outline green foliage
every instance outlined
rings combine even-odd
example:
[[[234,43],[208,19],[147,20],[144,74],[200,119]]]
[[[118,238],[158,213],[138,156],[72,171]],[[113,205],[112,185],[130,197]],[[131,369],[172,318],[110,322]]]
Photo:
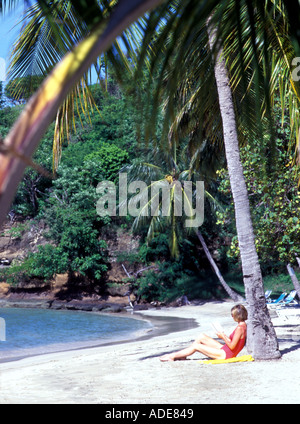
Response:
[[[102,168],[102,175],[104,179],[115,179],[116,175],[119,171],[121,167],[125,165],[128,159],[128,153],[114,144],[107,143],[100,139],[85,139],[84,141],[78,142],[74,142],[68,145],[63,154],[61,163],[66,166],[71,168],[74,167],[79,167],[88,161],[93,161],[98,163]]]
[[[16,120],[21,112],[23,108],[23,106],[19,105],[18,106],[12,107],[4,107],[2,110],[0,107],[0,135],[3,139],[6,136]]]
[[[17,263],[13,262],[10,267],[6,268],[0,269],[0,280],[6,282],[11,285],[15,285],[21,281],[30,281],[30,278],[32,278],[32,272],[31,261],[29,260],[25,260],[25,261],[21,263],[17,262]]]
[[[187,293],[187,289],[186,284],[191,277],[188,273],[184,274],[179,264],[177,263],[170,263],[166,262],[160,266],[159,272],[150,271],[140,279],[137,289],[137,294],[147,301],[150,301],[154,299],[161,302],[173,300]]]
[[[141,246],[140,251],[140,255],[142,262],[146,263],[158,260],[169,260],[170,258],[169,239],[169,235],[166,233],[161,233],[152,239],[150,243],[145,243]]]
[[[47,188],[49,188],[52,183],[50,179],[45,177],[35,170],[28,167],[26,170],[23,178],[19,185],[12,207],[14,212],[24,218],[35,217],[39,210],[41,200],[45,197]],[[53,125],[48,130],[33,157],[34,162],[41,166],[50,173],[52,169],[52,156],[53,134]],[[7,107],[1,110],[0,111],[0,137],[5,137],[24,107],[22,106],[16,106],[14,107]]]
[[[12,100],[27,100],[38,90],[44,78],[43,76],[32,75],[34,76],[28,76],[16,78],[9,81],[5,88],[5,93],[6,97]]]
[[[128,159],[128,153],[118,147],[114,144],[110,145],[106,143],[103,143],[98,150],[85,156],[85,161],[89,161],[94,162],[100,165],[103,177],[106,180],[114,180],[118,179],[118,174],[121,168],[126,162]]]
[[[39,246],[38,252],[29,254],[28,258],[26,259],[25,264],[27,264],[28,268],[27,272],[33,276],[35,275],[48,280],[52,279],[56,274],[63,273],[68,271],[68,254],[60,247],[56,247],[50,244],[47,244],[43,246]]]
[[[21,239],[22,236],[27,229],[28,231],[28,227],[29,227],[27,223],[20,223],[18,224],[13,226],[6,231],[6,232],[11,238],[16,239]]]
[[[283,291],[284,292],[288,293],[296,288],[293,285],[292,281],[288,273],[283,274],[279,273],[271,273],[271,274],[264,277],[264,286],[267,291],[268,289],[272,290],[272,297],[275,298],[275,297],[281,295]],[[300,273],[296,272],[298,279],[300,279]]]
[[[247,145],[241,149],[241,155],[244,167],[244,173],[247,184],[256,239],[256,245],[263,269],[266,273],[274,268],[278,270],[285,267],[286,263],[295,261],[295,254],[299,255],[300,251],[299,245],[300,239],[300,194],[298,190],[298,185],[300,174],[298,166],[293,162],[293,158],[287,147],[287,142],[289,135],[288,125],[284,125],[277,130],[275,153],[270,151],[268,147],[268,138],[262,141],[254,141],[251,145]],[[231,238],[231,245],[227,252],[229,260],[236,262],[239,256],[239,251],[234,220],[234,210],[227,171],[223,169],[219,173],[219,191],[228,206],[224,212],[217,211],[218,221],[222,232]]]
[[[24,177],[19,186],[13,205],[14,212],[24,218],[33,217],[44,222],[48,230],[46,236],[51,243],[39,248],[38,252],[29,255],[23,263],[9,268],[3,276],[7,281],[16,282],[21,279],[29,279],[35,276],[50,279],[58,273],[67,272],[71,274],[76,273],[98,284],[102,284],[109,265],[106,244],[101,238],[102,229],[109,226],[111,221],[110,217],[100,218],[96,213],[96,205],[97,197],[95,189],[98,183],[104,180],[116,180],[119,170],[129,161],[129,153],[125,150],[128,146],[135,155],[136,140],[133,113],[114,83],[110,81],[109,92],[106,96],[97,86],[91,87],[95,95],[102,116],[96,112],[81,123],[78,117],[76,121],[77,132],[72,136],[69,144],[64,148],[61,164],[53,180],[49,180],[31,168],[27,168]],[[34,161],[50,172],[52,167],[53,124],[51,125],[34,156]],[[0,135],[4,137],[8,132],[22,109],[22,105],[0,110]],[[20,227],[13,229],[13,236],[20,236],[24,229]]]
[[[3,83],[4,82],[0,81],[0,109],[3,108],[4,104],[3,88]]]
[[[12,265],[8,268],[0,269],[0,279],[7,282],[8,284],[15,285],[21,281],[25,282],[29,282],[32,278],[36,278],[48,280],[52,279],[55,274],[66,272],[68,269],[68,258],[65,252],[61,249],[49,244],[43,246],[39,246],[38,253],[30,253],[23,262],[13,261]]]
[[[93,280],[100,280],[108,269],[107,256],[105,252],[106,248],[106,243],[99,239],[99,230],[101,226],[109,222],[109,218],[102,220],[96,215],[96,195],[95,186],[101,177],[101,166],[92,162],[86,162],[85,167],[72,169],[62,166],[58,171],[58,177],[53,183],[49,196],[40,215],[45,221],[49,227],[48,236],[56,245],[52,252],[57,258],[61,254],[63,262],[59,262],[55,273],[62,272],[62,267],[64,272],[77,272]],[[39,258],[47,257],[49,251],[42,249],[38,255],[34,255],[37,261],[44,262]]]
[[[64,147],[61,164],[69,168],[82,167],[93,172],[93,166],[89,166],[87,162],[97,162],[97,175],[92,183],[96,184],[103,179],[115,180],[119,171],[137,151],[136,147],[135,112],[129,101],[125,100],[114,83],[110,81],[110,93],[105,95],[98,84],[91,87],[101,114],[95,111],[88,116],[82,122],[77,115],[75,124],[76,133],[72,134],[69,143]],[[52,186],[52,182],[31,168],[27,168],[24,177],[19,185],[13,206],[14,212],[26,218],[37,216],[41,208],[47,200],[48,189]],[[54,124],[52,124],[40,144],[33,158],[35,162],[44,167],[47,171],[52,172],[53,138]],[[5,137],[20,113],[24,106],[17,106],[0,110],[0,136]],[[100,162],[102,172],[98,172]],[[80,186],[76,189],[80,192]]]
[[[185,295],[187,296],[189,301],[196,299],[209,299],[214,298],[221,299],[226,295],[224,291],[220,286],[216,277],[210,270],[207,270],[196,273],[183,268],[178,262],[165,262],[160,265],[158,271],[149,271],[139,279],[136,288],[136,292],[143,299],[147,301],[171,302]]]
[[[150,301],[154,300],[162,302],[167,302],[175,300],[184,295],[187,295],[189,300],[198,298],[207,299],[214,297],[221,298],[224,294],[224,290],[220,288],[216,276],[212,273],[211,269],[203,269],[196,241],[184,239],[180,242],[180,256],[176,261],[171,256],[169,245],[169,237],[167,232],[158,234],[149,244],[143,244],[140,249],[139,255],[144,263],[157,263],[157,269],[149,271],[137,280],[136,287],[137,294],[146,301]]]
[[[72,134],[68,143],[63,149],[62,158],[62,163],[71,166],[80,166],[86,156],[101,150],[103,147],[108,149],[108,145],[113,145],[125,152],[131,158],[136,156],[138,144],[136,131],[137,111],[132,102],[121,93],[119,87],[109,79],[109,93],[104,93],[99,84],[91,85],[90,89],[95,100],[98,111],[94,109],[93,113],[91,113],[82,120],[77,117],[75,124],[76,128],[76,132]],[[128,159],[123,152],[125,162]],[[113,155],[113,148],[108,154]],[[116,154],[122,153],[116,149]]]
[[[47,179],[28,167],[20,185],[13,206],[15,212],[25,217],[35,217],[44,221],[48,229],[49,244],[40,247],[38,253],[30,254],[23,264],[16,264],[1,273],[7,281],[16,282],[21,279],[28,279],[38,276],[47,280],[61,272],[78,273],[91,281],[102,284],[109,265],[107,247],[101,236],[102,232],[107,232],[112,219],[97,217],[95,204],[97,200],[95,188],[102,180],[115,181],[119,171],[126,165],[136,168],[135,163],[142,164],[133,178],[147,180],[143,172],[150,173],[145,168],[145,153],[150,151],[143,146],[138,151],[135,124],[138,119],[137,112],[113,82],[109,82],[109,92],[105,95],[98,86],[91,86],[100,114],[94,112],[81,124],[79,118],[75,121],[76,131],[71,137],[69,144],[64,147],[61,164],[53,181]],[[290,153],[286,147],[289,131],[286,123],[278,131],[276,143],[276,167],[272,170],[266,158],[271,156],[268,139],[256,141],[241,150],[250,198],[259,254],[265,271],[275,266],[280,268],[289,260],[294,260],[294,253],[298,253],[300,221],[298,220],[300,199],[297,187],[299,173],[291,161]],[[170,237],[172,229],[156,230],[150,243],[145,243],[149,226],[146,222],[138,230],[142,241],[139,253],[130,260],[145,264],[157,263],[158,271],[150,271],[138,280],[137,293],[147,300],[170,301],[185,294],[191,299],[195,297],[205,298],[222,296],[223,291],[210,271],[204,270],[197,250],[198,242],[178,228],[180,253],[176,261],[170,256]],[[226,261],[234,265],[239,257],[234,217],[234,212],[227,170],[221,170],[218,174],[219,193],[218,201],[226,207],[217,210],[219,232],[218,239],[231,240],[229,248],[224,245],[218,248],[223,266]],[[52,155],[53,127],[47,132],[33,159],[48,170],[52,170]],[[20,106],[0,110],[0,135],[5,136],[21,110]],[[205,213],[205,227],[211,236],[214,215]],[[173,170],[169,167],[170,155],[162,155],[162,170],[167,163],[167,170],[161,173],[160,178]],[[188,169],[188,157],[182,144],[182,158],[187,161],[184,169]],[[126,225],[133,218],[125,217],[117,224]],[[13,236],[21,236],[23,229],[16,227]],[[155,149],[147,162],[153,163]]]

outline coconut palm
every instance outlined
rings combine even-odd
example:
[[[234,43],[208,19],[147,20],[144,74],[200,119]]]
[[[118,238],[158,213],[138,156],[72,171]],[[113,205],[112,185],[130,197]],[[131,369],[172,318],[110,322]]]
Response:
[[[221,2],[213,0],[158,1],[152,0],[134,0],[130,2],[120,1],[67,2],[68,7],[74,8],[74,14],[87,24],[88,36],[76,46],[50,74],[37,94],[29,103],[16,125],[1,147],[3,164],[0,177],[0,193],[1,197],[0,220],[6,215],[17,184],[24,170],[24,158],[31,155],[47,125],[54,117],[59,106],[82,76],[97,59],[128,26],[152,7],[157,7],[140,21],[137,27],[144,41],[139,56],[140,63],[148,63],[150,75],[158,75],[156,92],[150,116],[156,116],[161,102],[161,92],[168,93],[165,111],[165,132],[177,120],[176,99],[184,68],[184,60],[192,48],[201,65],[205,63],[204,57],[209,57],[208,42],[203,43],[203,34],[207,33],[207,23],[217,30],[211,46],[213,57],[219,59],[222,45],[227,64],[220,71],[220,80],[216,79],[222,119],[223,132],[228,164],[233,175],[236,166],[242,171],[237,157],[233,164],[227,157],[238,150],[237,136],[234,144],[228,143],[226,119],[227,112],[223,102],[229,99],[228,82],[233,83],[235,90],[244,89],[244,102],[237,107],[240,112],[246,110],[249,124],[259,124],[262,115],[268,119],[272,130],[271,104],[275,86],[279,86],[283,98],[287,92],[291,99],[290,103],[293,110],[294,127],[296,131],[298,88],[291,80],[290,56],[299,51],[298,28],[293,16],[299,16],[300,7],[297,1],[269,0],[228,0]],[[254,255],[241,254],[242,261],[250,261],[252,274],[246,274],[247,264],[244,268],[244,277],[254,331],[250,335],[255,356],[260,357],[278,357],[278,350],[273,330],[265,307],[261,277],[250,224],[250,237],[245,238],[240,234],[241,250],[251,251]],[[235,207],[241,212],[247,205],[245,188],[232,178],[233,191],[245,199]],[[54,28],[53,12],[47,1],[38,2]],[[200,123],[212,125],[207,107],[198,110]],[[188,82],[189,90],[194,92],[193,100],[200,99],[201,87],[196,87],[192,77]],[[230,135],[236,125],[234,110],[231,101],[228,115],[231,119]],[[205,68],[211,76],[220,63],[215,62],[215,67]],[[130,37],[136,35],[131,32],[126,45],[131,50]],[[248,213],[247,220],[240,228],[252,222]],[[238,53],[236,57],[229,56],[230,50]],[[253,98],[255,108],[247,108]],[[238,213],[237,220],[241,219],[243,213]],[[58,2],[53,2],[51,7],[56,7]],[[58,40],[64,34],[58,32]],[[282,64],[282,69],[278,68],[277,63]],[[60,15],[58,20],[64,22]],[[237,195],[235,202],[239,202]],[[150,123],[153,127],[153,118]]]
[[[157,149],[151,152],[152,160],[136,160],[131,164],[122,169],[122,172],[126,173],[129,183],[136,181],[143,181],[144,187],[140,193],[139,199],[143,200],[143,205],[138,211],[133,223],[133,230],[139,230],[144,223],[148,226],[147,237],[148,244],[158,232],[163,232],[168,226],[170,229],[170,236],[169,245],[171,256],[175,258],[179,258],[179,241],[181,229],[179,227],[183,220],[180,213],[176,216],[175,211],[176,202],[181,205],[182,201],[183,189],[182,183],[187,177],[188,171],[179,169],[171,156],[165,155],[166,162],[162,157],[162,152]],[[136,202],[135,196],[131,196],[129,203],[129,207]],[[161,196],[160,192],[165,189],[165,195],[169,191],[169,196]],[[191,210],[193,206],[189,204]],[[176,187],[177,182],[179,183]]]
[[[239,142],[232,93],[228,74],[224,58],[222,58],[222,50],[220,50],[216,58],[215,68],[215,75],[223,124],[224,142],[231,189],[233,195],[235,210],[235,219],[241,258],[244,284],[246,292],[246,297],[249,307],[249,323],[247,348],[255,357],[268,358],[275,358],[280,356],[278,345],[274,328],[268,311],[264,294],[262,275],[258,256],[255,244],[255,239],[252,222],[248,194],[239,151]],[[214,29],[208,28],[209,42],[212,49],[214,45]],[[264,342],[257,345],[257,339]]]
[[[227,163],[235,205],[237,228],[247,300],[249,304],[250,318],[248,348],[256,357],[271,358],[280,357],[275,332],[265,302],[261,271],[256,250],[247,192],[239,154],[239,137],[248,140],[252,134],[262,134],[262,128],[259,124],[264,119],[269,121],[269,127],[272,135],[272,119],[271,106],[276,89],[280,91],[282,102],[285,96],[289,96],[291,103],[291,127],[294,131],[294,135],[298,138],[299,92],[291,77],[291,60],[294,51],[288,39],[286,14],[279,10],[277,3],[267,2],[263,7],[260,2],[253,14],[249,2],[232,2],[216,10],[207,21],[191,26],[190,32],[178,31],[176,49],[174,49],[174,33],[170,32],[170,25],[168,32],[161,31],[156,42],[152,42],[150,51],[153,71],[160,64],[159,57],[162,56],[163,70],[158,81],[154,101],[154,115],[152,110],[149,116],[155,116],[155,110],[160,99],[159,92],[168,93],[165,97],[166,122],[165,126],[166,132],[171,125],[173,133],[169,131],[169,139],[175,134],[192,109],[202,131],[198,136],[196,153],[199,153],[202,142],[207,140],[207,134],[213,135],[209,125],[204,125],[211,109],[210,101],[213,90],[208,95],[205,89],[212,74],[207,72],[209,68],[213,71],[216,83],[209,86],[217,88]],[[239,17],[236,30],[227,25],[233,15]],[[244,120],[237,119],[237,113],[245,108]],[[209,62],[208,44],[215,60]],[[179,97],[183,100],[181,109],[176,111]],[[223,33],[221,49],[217,32]],[[214,121],[213,133],[218,134]],[[214,117],[218,116],[219,109],[215,109]],[[235,89],[233,98],[230,85]],[[267,31],[269,42],[265,43]],[[177,29],[174,18],[172,25]],[[184,9],[179,15],[184,17]],[[256,31],[255,38],[251,30]],[[221,18],[226,15],[226,22]],[[245,73],[241,76],[241,68]],[[245,122],[249,126],[245,130]],[[172,142],[177,143],[174,136]],[[154,123],[149,119],[153,128]],[[256,133],[255,124],[259,131]],[[208,120],[212,126],[212,120]],[[216,16],[218,23],[216,27]]]
[[[144,160],[137,160],[123,168],[121,172],[127,173],[128,182],[133,181],[141,180],[146,183],[144,188],[139,195],[139,201],[145,195],[143,207],[140,207],[138,213],[133,222],[133,230],[138,230],[144,225],[148,226],[147,237],[147,242],[151,241],[157,233],[164,233],[167,227],[170,231],[170,236],[169,245],[171,256],[175,258],[179,257],[180,253],[179,248],[179,241],[183,233],[188,233],[195,232],[210,263],[224,289],[231,298],[237,302],[243,300],[226,282],[221,274],[219,269],[212,256],[198,227],[186,227],[184,224],[184,217],[182,214],[183,205],[182,198],[188,206],[184,208],[187,216],[193,216],[193,205],[196,197],[204,197],[211,203],[213,208],[219,207],[218,202],[207,190],[197,193],[197,187],[195,183],[200,180],[199,172],[189,170],[189,161],[186,155],[185,149],[183,149],[180,155],[173,149],[172,153],[157,148],[152,150],[149,158]],[[193,204],[190,203],[191,197],[186,195],[184,181],[191,181],[194,187],[193,192]],[[160,190],[168,188],[168,199],[164,198],[159,194]],[[202,174],[205,174],[205,168],[201,167]],[[176,205],[180,205],[180,210],[176,211]],[[143,213],[150,209],[153,213]],[[164,203],[166,200],[168,204],[166,209]]]
[[[152,43],[150,52],[152,62],[152,67],[160,65],[159,58],[162,44],[166,47],[162,52],[163,71],[158,81],[154,101],[154,112],[150,111],[150,116],[155,116],[155,109],[159,99],[159,92],[165,93],[166,131],[170,125],[174,132],[168,132],[169,140],[176,144],[174,137],[187,114],[192,115],[191,110],[201,123],[200,127],[202,134],[198,132],[198,154],[202,144],[209,139],[212,143],[214,134],[218,134],[216,122],[208,119],[209,125],[203,125],[209,115],[214,93],[218,98],[219,108],[215,109],[214,118],[220,116],[223,130],[223,138],[232,191],[235,205],[237,230],[247,299],[250,313],[248,347],[255,357],[268,358],[275,358],[280,356],[275,332],[268,311],[265,300],[262,278],[258,256],[256,250],[248,197],[242,166],[239,154],[239,139],[238,134],[245,136],[242,132],[243,122],[239,122],[238,129],[234,103],[230,85],[229,73],[224,59],[225,50],[216,45],[217,35],[216,25],[213,18],[219,13],[218,9],[215,15],[201,25],[193,26],[188,34],[180,32],[177,42],[175,53],[172,44],[172,34],[162,32],[158,35],[157,46]],[[262,112],[271,119],[271,110],[267,103],[257,109],[251,97],[251,83],[247,79],[247,73],[256,71],[254,64],[247,62],[246,76],[242,83],[246,83],[248,88],[244,95],[249,97],[247,105],[253,117],[261,119]],[[255,84],[255,93],[263,98],[263,94],[267,91],[270,95],[275,88],[269,84],[264,88],[258,80]],[[205,86],[213,75],[215,79],[210,85],[214,88],[208,94]],[[254,50],[250,33],[244,42]],[[257,58],[257,65],[261,67],[266,57],[262,55]],[[182,108],[177,112],[178,99],[183,99]],[[231,2],[226,11],[230,13],[235,2]],[[277,34],[272,43],[279,43],[279,38]],[[232,61],[232,72],[236,67],[236,61]],[[238,95],[239,84],[237,84],[237,94],[234,99],[240,99]],[[246,19],[244,10],[241,16]],[[161,43],[164,36],[166,43]],[[208,74],[208,69],[214,71]],[[225,47],[229,43],[226,39]],[[190,41],[197,40],[194,44]],[[149,120],[154,128],[154,123]]]

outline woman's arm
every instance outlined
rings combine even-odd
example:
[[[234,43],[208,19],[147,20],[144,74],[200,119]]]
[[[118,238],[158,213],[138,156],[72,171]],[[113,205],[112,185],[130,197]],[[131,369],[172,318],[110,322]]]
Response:
[[[243,334],[243,329],[238,326],[236,329],[232,340],[227,336],[223,333],[219,333],[218,336],[219,338],[223,339],[227,346],[232,350],[236,347]]]

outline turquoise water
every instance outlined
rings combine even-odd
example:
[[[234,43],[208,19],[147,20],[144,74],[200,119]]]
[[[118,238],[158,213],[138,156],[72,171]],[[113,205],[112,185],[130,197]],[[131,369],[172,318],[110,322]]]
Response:
[[[36,354],[40,354],[71,349],[76,348],[94,346],[116,341],[126,340],[144,333],[151,328],[151,324],[147,321],[125,317],[97,314],[80,311],[59,311],[39,309],[5,308],[0,308],[0,317],[4,318],[6,327],[5,336],[6,341],[0,341],[0,361],[10,360],[16,358]]]

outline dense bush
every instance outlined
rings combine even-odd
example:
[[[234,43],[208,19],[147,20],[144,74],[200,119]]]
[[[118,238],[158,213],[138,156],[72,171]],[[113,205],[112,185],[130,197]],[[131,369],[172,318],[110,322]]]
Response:
[[[256,236],[256,245],[264,272],[270,272],[274,268],[278,270],[283,270],[288,262],[295,262],[295,255],[300,255],[300,197],[298,186],[300,174],[297,166],[293,163],[293,159],[286,147],[286,141],[278,136],[276,140],[276,167],[271,175],[264,170],[265,160],[261,153],[261,143],[257,142],[253,147],[248,145],[240,149],[244,165],[244,174],[248,188],[253,224]],[[230,261],[235,262],[239,260],[239,250],[235,227],[234,210],[227,171],[224,169],[219,172],[219,190],[228,205],[224,211],[217,211],[218,223],[224,235],[231,238],[231,244],[227,252],[227,256]]]
[[[62,160],[52,180],[28,168],[19,186],[13,205],[13,210],[20,219],[32,218],[45,221],[49,243],[40,247],[37,253],[29,254],[25,262],[13,264],[8,270],[1,270],[0,277],[12,283],[38,276],[48,280],[58,273],[67,272],[71,275],[76,273],[99,285],[105,284],[105,275],[110,263],[105,239],[109,238],[110,224],[121,225],[129,229],[133,219],[129,216],[120,218],[98,217],[96,211],[97,197],[95,187],[103,180],[117,181],[119,171],[126,165],[129,170],[136,163],[149,162],[153,169],[154,149],[138,143],[136,123],[141,121],[140,109],[126,98],[114,82],[109,80],[106,94],[96,85],[91,87],[98,110],[85,117],[76,116],[75,123],[76,130],[63,145]],[[282,126],[278,125],[275,152],[271,152],[269,139],[253,140],[241,149],[245,177],[247,182],[258,251],[264,273],[285,268],[286,262],[295,260],[295,254],[300,255],[299,247],[300,214],[299,173],[286,146],[289,135],[289,128],[286,120]],[[146,300],[169,301],[186,294],[191,299],[195,297],[205,298],[222,296],[224,292],[219,285],[199,247],[199,241],[190,234],[186,234],[179,225],[176,231],[180,247],[178,256],[175,260],[170,253],[171,230],[166,224],[162,230],[155,229],[151,243],[146,242],[150,224],[145,220],[137,230],[141,241],[140,252],[134,255],[134,261],[144,265],[155,264],[155,269],[146,273],[135,281],[137,294]],[[234,210],[227,170],[219,170],[217,181],[206,181],[206,186],[219,205],[215,210],[206,201],[205,210],[205,222],[202,229],[207,238],[211,238],[214,254],[218,248],[219,266],[224,269],[238,269],[239,256],[234,217]],[[34,156],[34,160],[48,171],[52,172],[53,123],[43,139]],[[0,137],[4,137],[22,110],[22,106],[0,109]],[[189,163],[186,148],[181,140],[182,156],[185,160],[183,169],[188,169]],[[161,155],[163,166],[170,163],[157,148],[157,155]],[[162,178],[173,170],[163,167]]]

